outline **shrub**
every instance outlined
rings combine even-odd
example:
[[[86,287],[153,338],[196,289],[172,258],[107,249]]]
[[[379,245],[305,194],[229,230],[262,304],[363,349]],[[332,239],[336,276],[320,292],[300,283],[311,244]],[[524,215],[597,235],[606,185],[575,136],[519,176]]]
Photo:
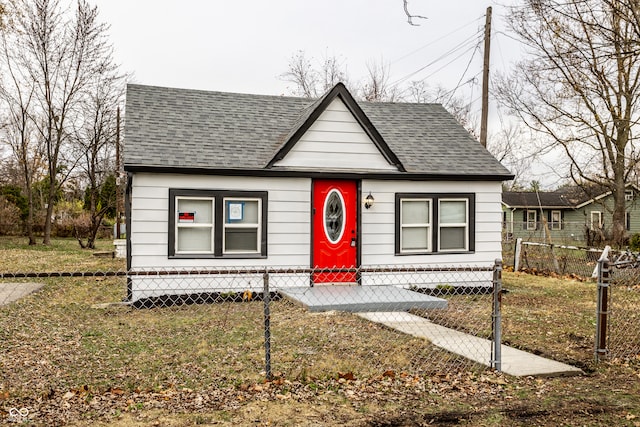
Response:
[[[0,196],[0,235],[16,234],[20,233],[21,229],[20,209],[16,205],[11,202],[4,196]]]
[[[632,251],[640,251],[640,233],[636,233],[630,237],[629,246]]]

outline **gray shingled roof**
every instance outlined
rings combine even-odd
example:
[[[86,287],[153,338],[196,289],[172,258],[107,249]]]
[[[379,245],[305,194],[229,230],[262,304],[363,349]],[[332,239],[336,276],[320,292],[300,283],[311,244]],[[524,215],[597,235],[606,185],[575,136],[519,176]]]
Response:
[[[185,169],[190,168],[217,170],[263,170],[291,135],[318,105],[317,101],[301,98],[255,95],[180,89],[137,85],[128,85],[127,92],[124,159],[125,169],[130,170],[140,167]],[[378,103],[358,102],[360,106],[409,174],[486,176],[508,180],[512,175],[458,124],[440,104]]]
[[[502,202],[513,208],[536,208],[540,207],[547,208],[574,208],[595,198],[603,195],[611,191],[603,186],[594,185],[582,187],[573,186],[568,186],[562,187],[554,191],[541,191],[537,193],[530,191],[502,192]]]
[[[536,208],[540,207],[547,208],[570,208],[572,205],[562,192],[502,192],[502,201],[508,206],[515,208]]]

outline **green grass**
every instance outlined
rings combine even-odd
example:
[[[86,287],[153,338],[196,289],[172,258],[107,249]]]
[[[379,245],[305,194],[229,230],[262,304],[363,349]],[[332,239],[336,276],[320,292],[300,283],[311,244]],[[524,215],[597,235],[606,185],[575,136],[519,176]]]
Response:
[[[504,288],[509,291],[502,298],[503,316],[503,336],[504,342],[518,348],[568,363],[590,368],[594,358],[595,321],[596,317],[596,284],[590,281],[584,282],[572,280],[534,276],[516,273],[505,273]]]
[[[44,245],[40,243],[30,246],[27,239],[23,237],[13,237],[1,236],[0,241],[0,257],[3,261],[0,272],[53,272],[108,271],[117,271],[126,269],[126,263],[124,259],[116,259],[108,257],[97,257],[92,254],[97,252],[114,250],[113,240],[97,240],[95,250],[80,248],[76,239],[52,239],[51,245]]]

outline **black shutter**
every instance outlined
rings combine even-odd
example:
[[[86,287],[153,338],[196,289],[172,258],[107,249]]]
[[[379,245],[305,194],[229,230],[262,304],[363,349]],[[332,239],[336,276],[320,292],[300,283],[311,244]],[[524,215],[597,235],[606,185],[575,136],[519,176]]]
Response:
[[[631,217],[630,212],[626,212],[626,230],[629,231],[630,231],[631,227]]]

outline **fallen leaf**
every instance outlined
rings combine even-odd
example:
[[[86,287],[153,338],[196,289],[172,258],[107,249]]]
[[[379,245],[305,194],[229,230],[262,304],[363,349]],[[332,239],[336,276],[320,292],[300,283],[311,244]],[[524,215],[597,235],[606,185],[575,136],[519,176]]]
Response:
[[[343,373],[344,372],[339,372],[338,374],[338,378],[340,379],[344,379],[350,381],[356,380],[354,375],[353,372],[349,372]]]

